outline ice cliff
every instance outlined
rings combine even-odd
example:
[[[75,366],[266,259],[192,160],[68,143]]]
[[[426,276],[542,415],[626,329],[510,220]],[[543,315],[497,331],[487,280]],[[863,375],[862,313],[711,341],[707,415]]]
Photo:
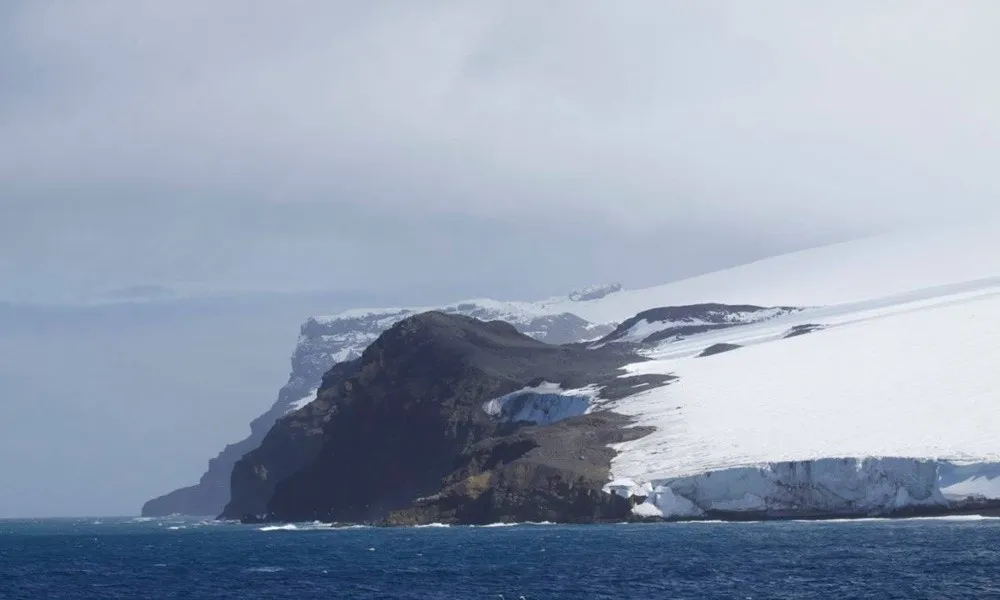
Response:
[[[646,501],[634,507],[635,514],[668,518],[689,517],[747,517],[762,518],[836,516],[850,517],[887,515],[912,507],[946,507],[947,502],[939,487],[939,465],[936,461],[904,458],[846,458],[829,458],[805,461],[773,463],[757,467],[737,467],[668,480],[648,482],[646,490],[635,490],[637,494],[646,494]]]

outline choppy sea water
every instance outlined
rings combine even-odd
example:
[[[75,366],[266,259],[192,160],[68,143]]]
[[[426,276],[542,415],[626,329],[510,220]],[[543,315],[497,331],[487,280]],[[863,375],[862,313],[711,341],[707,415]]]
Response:
[[[705,599],[1000,598],[1000,519],[953,519],[835,522],[710,523],[590,526],[519,525],[514,527],[381,529],[333,529],[321,524],[279,528],[176,519],[115,519],[0,521],[0,599],[38,599],[187,598],[494,599],[580,599],[584,598]]]

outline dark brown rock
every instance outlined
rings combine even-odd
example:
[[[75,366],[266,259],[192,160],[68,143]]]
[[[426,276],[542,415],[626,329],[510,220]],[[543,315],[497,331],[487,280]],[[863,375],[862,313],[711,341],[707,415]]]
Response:
[[[552,346],[530,339],[507,324],[438,313],[427,313],[406,319],[382,335],[358,361],[341,365],[326,376],[316,402],[278,422],[259,447],[237,463],[232,476],[232,499],[222,516],[230,518],[253,516],[286,521],[309,520],[369,522],[412,507],[415,500],[441,494],[455,499],[447,508],[423,500],[406,519],[452,511],[451,519],[461,523],[487,519],[600,520],[622,513],[616,499],[601,493],[613,454],[606,444],[641,431],[628,429],[628,419],[615,415],[593,415],[543,428],[495,421],[482,410],[484,402],[544,380],[572,388],[590,384],[620,386],[632,383],[619,377],[622,366],[642,359],[623,347],[589,350],[580,345]],[[670,378],[660,378],[643,383],[663,384]]]

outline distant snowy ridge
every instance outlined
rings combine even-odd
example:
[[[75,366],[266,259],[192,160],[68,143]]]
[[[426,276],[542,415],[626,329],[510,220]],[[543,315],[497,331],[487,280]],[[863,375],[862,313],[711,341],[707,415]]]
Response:
[[[586,341],[601,337],[613,329],[612,324],[594,324],[568,312],[551,312],[550,307],[565,307],[565,298],[556,303],[552,300],[537,302],[478,299],[462,301],[440,307],[376,308],[354,309],[327,316],[316,316],[308,318],[301,328],[299,340],[293,358],[293,369],[289,382],[297,390],[312,391],[304,395],[282,394],[274,410],[284,413],[300,408],[306,404],[305,397],[315,393],[323,374],[334,364],[355,359],[386,330],[407,317],[433,310],[472,317],[484,321],[504,321],[513,325],[523,333],[544,342],[556,344]],[[620,289],[620,285],[594,287],[608,292]],[[585,305],[587,301],[581,300],[579,305]]]
[[[582,289],[571,292],[568,297],[570,301],[577,302],[596,300],[602,299],[612,294],[622,291],[624,286],[620,283],[614,283],[605,285],[589,286]]]
[[[973,224],[903,231],[795,252],[644,289],[623,290],[600,299],[582,304],[556,299],[545,302],[547,310],[566,310],[594,323],[621,322],[651,308],[711,303],[750,304],[761,306],[824,306],[863,301],[935,287],[963,283],[1000,276],[1000,221],[984,221]]]

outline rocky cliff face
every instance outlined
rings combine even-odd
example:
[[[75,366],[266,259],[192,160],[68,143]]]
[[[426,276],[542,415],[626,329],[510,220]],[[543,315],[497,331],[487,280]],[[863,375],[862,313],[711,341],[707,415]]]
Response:
[[[484,408],[490,401],[544,384],[564,389],[626,391],[637,383],[621,376],[621,366],[643,360],[627,348],[612,346],[596,350],[577,345],[552,346],[522,334],[507,322],[485,322],[440,311],[409,317],[382,334],[358,359],[341,365],[326,375],[316,400],[278,421],[259,447],[237,463],[232,473],[232,499],[222,515],[230,519],[251,517],[278,520],[370,521],[388,518],[389,522],[516,520],[535,517],[559,521],[617,519],[628,513],[627,501],[602,493],[613,452],[606,445],[645,433],[642,429],[628,429],[629,419],[608,413],[588,414],[542,426],[499,418]]]
[[[523,427],[509,435],[490,438],[465,450],[457,459],[458,468],[442,481],[442,492],[414,501],[409,507],[391,512],[385,520],[388,525],[412,525],[434,523],[484,524],[508,522],[558,522],[581,523],[618,522],[628,520],[635,500],[601,491],[608,483],[610,462],[616,453],[609,445],[637,439],[651,432],[651,428],[635,426],[629,419],[610,412],[599,412],[561,420],[552,425]]]
[[[288,383],[280,390],[277,400],[269,410],[251,423],[249,437],[229,445],[209,463],[209,468],[196,485],[177,490],[148,502],[142,509],[143,516],[162,516],[172,514],[205,515],[214,516],[219,514],[230,498],[230,476],[235,463],[247,453],[259,446],[268,432],[278,419],[302,407],[314,399],[324,374],[335,364],[354,360],[385,331],[400,321],[426,309],[399,308],[349,311],[335,316],[310,318],[301,327],[300,338],[291,360],[292,368]],[[502,320],[511,323],[519,330],[541,341],[555,344],[597,339],[613,330],[613,325],[590,323],[561,309],[566,303],[501,302],[489,300],[477,300],[457,303],[439,309],[446,314],[471,316],[485,321]],[[621,286],[603,286],[572,293],[574,301],[581,302],[606,296],[619,290]]]

